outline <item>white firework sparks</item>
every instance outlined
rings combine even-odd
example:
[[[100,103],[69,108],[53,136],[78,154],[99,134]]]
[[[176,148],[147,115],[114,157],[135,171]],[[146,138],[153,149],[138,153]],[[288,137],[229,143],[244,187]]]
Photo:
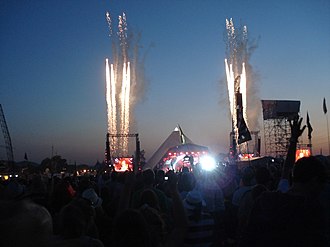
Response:
[[[127,38],[127,29],[126,16],[123,12],[122,16],[118,16],[118,28],[117,37],[111,37],[112,43],[112,49],[113,63],[109,63],[108,59],[106,59],[106,97],[107,107],[108,127],[108,131],[111,135],[119,137],[113,137],[111,140],[110,150],[113,156],[128,156],[128,137],[121,137],[129,134],[131,122],[131,112],[135,102],[133,102],[137,85],[136,80],[137,80],[136,73],[137,55],[138,51],[134,50],[135,59],[133,59],[133,68],[128,55],[129,50],[129,46]],[[110,34],[112,34],[110,13],[106,13],[106,19],[109,28]]]
[[[236,106],[237,104],[235,94],[241,92],[242,96],[243,116],[247,124],[248,123],[247,112],[247,80],[245,64],[246,56],[247,31],[247,27],[245,26],[242,28],[241,33],[236,33],[241,30],[235,30],[234,24],[232,19],[226,19],[227,41],[227,59],[225,59],[225,65],[229,98],[230,110],[233,123],[233,131],[237,134],[236,119],[237,119]]]

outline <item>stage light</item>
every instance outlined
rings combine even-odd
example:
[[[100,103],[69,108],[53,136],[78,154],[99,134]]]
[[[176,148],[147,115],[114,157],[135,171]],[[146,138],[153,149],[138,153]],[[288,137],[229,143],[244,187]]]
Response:
[[[200,161],[202,169],[206,171],[211,171],[215,169],[216,167],[216,162],[214,158],[210,156],[204,156],[202,157],[201,157]]]

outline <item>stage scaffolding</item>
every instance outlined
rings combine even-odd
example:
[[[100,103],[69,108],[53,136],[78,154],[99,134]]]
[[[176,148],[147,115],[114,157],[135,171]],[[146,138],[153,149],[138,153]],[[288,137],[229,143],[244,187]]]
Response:
[[[289,121],[298,116],[299,111],[300,107],[300,101],[278,100],[262,100],[263,116],[264,133],[265,153],[266,156],[270,156],[278,158],[285,158],[288,150],[289,139],[291,135],[291,131]]]

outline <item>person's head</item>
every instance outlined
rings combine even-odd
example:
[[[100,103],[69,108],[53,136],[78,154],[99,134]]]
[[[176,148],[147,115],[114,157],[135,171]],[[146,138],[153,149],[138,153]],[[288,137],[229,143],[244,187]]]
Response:
[[[91,182],[88,176],[85,176],[81,177],[79,182],[78,185],[78,194],[80,194],[84,191],[89,188],[92,188],[93,187]]]
[[[318,155],[314,156],[324,165],[326,171],[327,181],[330,182],[330,156]]]
[[[69,203],[62,208],[59,215],[59,226],[60,235],[67,239],[73,238],[77,238],[86,234],[90,226],[94,224],[95,210],[89,201],[85,199],[80,197],[76,197]]]
[[[189,173],[189,168],[187,166],[183,166],[182,169],[182,173]]]
[[[324,166],[321,161],[317,158],[313,156],[309,156],[311,157],[304,157],[299,159],[295,164],[293,170],[293,185],[301,185],[307,190],[312,193],[319,193],[322,189],[326,181],[326,170]]]
[[[189,191],[193,190],[194,186],[195,186],[195,182],[194,177],[192,173],[182,173],[182,175],[180,177],[178,184],[179,191]]]
[[[244,167],[246,168],[242,168],[241,173],[241,179],[244,186],[250,186],[254,184],[255,180],[255,175],[254,171],[252,167]]]
[[[114,225],[114,246],[119,247],[151,247],[152,239],[149,230],[148,225],[144,217],[140,211],[132,209],[126,209],[115,218]]]
[[[164,170],[158,169],[160,170],[157,170],[155,175],[156,183],[163,183],[165,180],[165,174]]]
[[[198,221],[200,217],[202,212],[203,206],[205,206],[205,202],[200,192],[195,190],[188,192],[187,196],[186,197],[183,201],[183,205],[185,209],[187,216],[191,216],[197,221]]]
[[[1,246],[29,247],[30,246],[47,246],[48,242],[52,235],[53,231],[52,217],[46,208],[28,200],[23,200],[21,201],[0,201],[0,218],[1,240],[0,239]]]
[[[263,192],[268,191],[268,189],[265,185],[261,184],[258,184],[254,186],[251,191],[252,199],[255,201]]]
[[[15,200],[23,198],[25,196],[26,192],[25,186],[24,186],[17,181],[18,180],[13,179],[9,181],[9,182],[5,187],[4,192],[5,198],[9,200]]]
[[[61,211],[60,212],[60,235],[65,239],[71,239],[78,238],[86,234],[88,225],[88,219],[80,207],[77,206],[72,203],[70,203],[63,207]]]
[[[152,241],[155,247],[160,245],[158,244],[164,241],[165,233],[165,223],[159,211],[154,208],[149,206],[148,204],[145,204],[139,208],[139,210],[145,219],[148,225],[148,227],[152,237]]]
[[[82,192],[81,197],[89,201],[93,207],[101,207],[102,205],[103,200],[97,194],[93,188],[88,188]]]
[[[31,193],[46,193],[47,191],[46,185],[43,180],[41,176],[39,175],[34,174],[31,180],[29,185],[29,189]]]
[[[160,211],[159,200],[155,192],[151,189],[145,189],[141,194],[141,206],[145,204],[146,204],[153,208]]]
[[[153,170],[151,169],[146,169],[148,170],[144,170],[142,176],[143,174],[143,180],[145,185],[150,186],[148,185],[153,185],[155,181],[155,175]]]

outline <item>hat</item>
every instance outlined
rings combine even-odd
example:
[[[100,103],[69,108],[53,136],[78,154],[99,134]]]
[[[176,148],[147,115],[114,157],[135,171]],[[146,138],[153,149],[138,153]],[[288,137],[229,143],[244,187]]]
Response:
[[[195,190],[193,190],[188,193],[186,197],[183,201],[183,204],[186,209],[193,210],[200,205],[203,206],[205,206],[206,205],[204,200],[200,192]]]
[[[101,206],[101,205],[103,201],[99,196],[98,198],[98,196],[94,189],[90,188],[85,190],[84,190],[82,194],[82,198],[86,199],[90,201],[93,207],[97,207]]]

